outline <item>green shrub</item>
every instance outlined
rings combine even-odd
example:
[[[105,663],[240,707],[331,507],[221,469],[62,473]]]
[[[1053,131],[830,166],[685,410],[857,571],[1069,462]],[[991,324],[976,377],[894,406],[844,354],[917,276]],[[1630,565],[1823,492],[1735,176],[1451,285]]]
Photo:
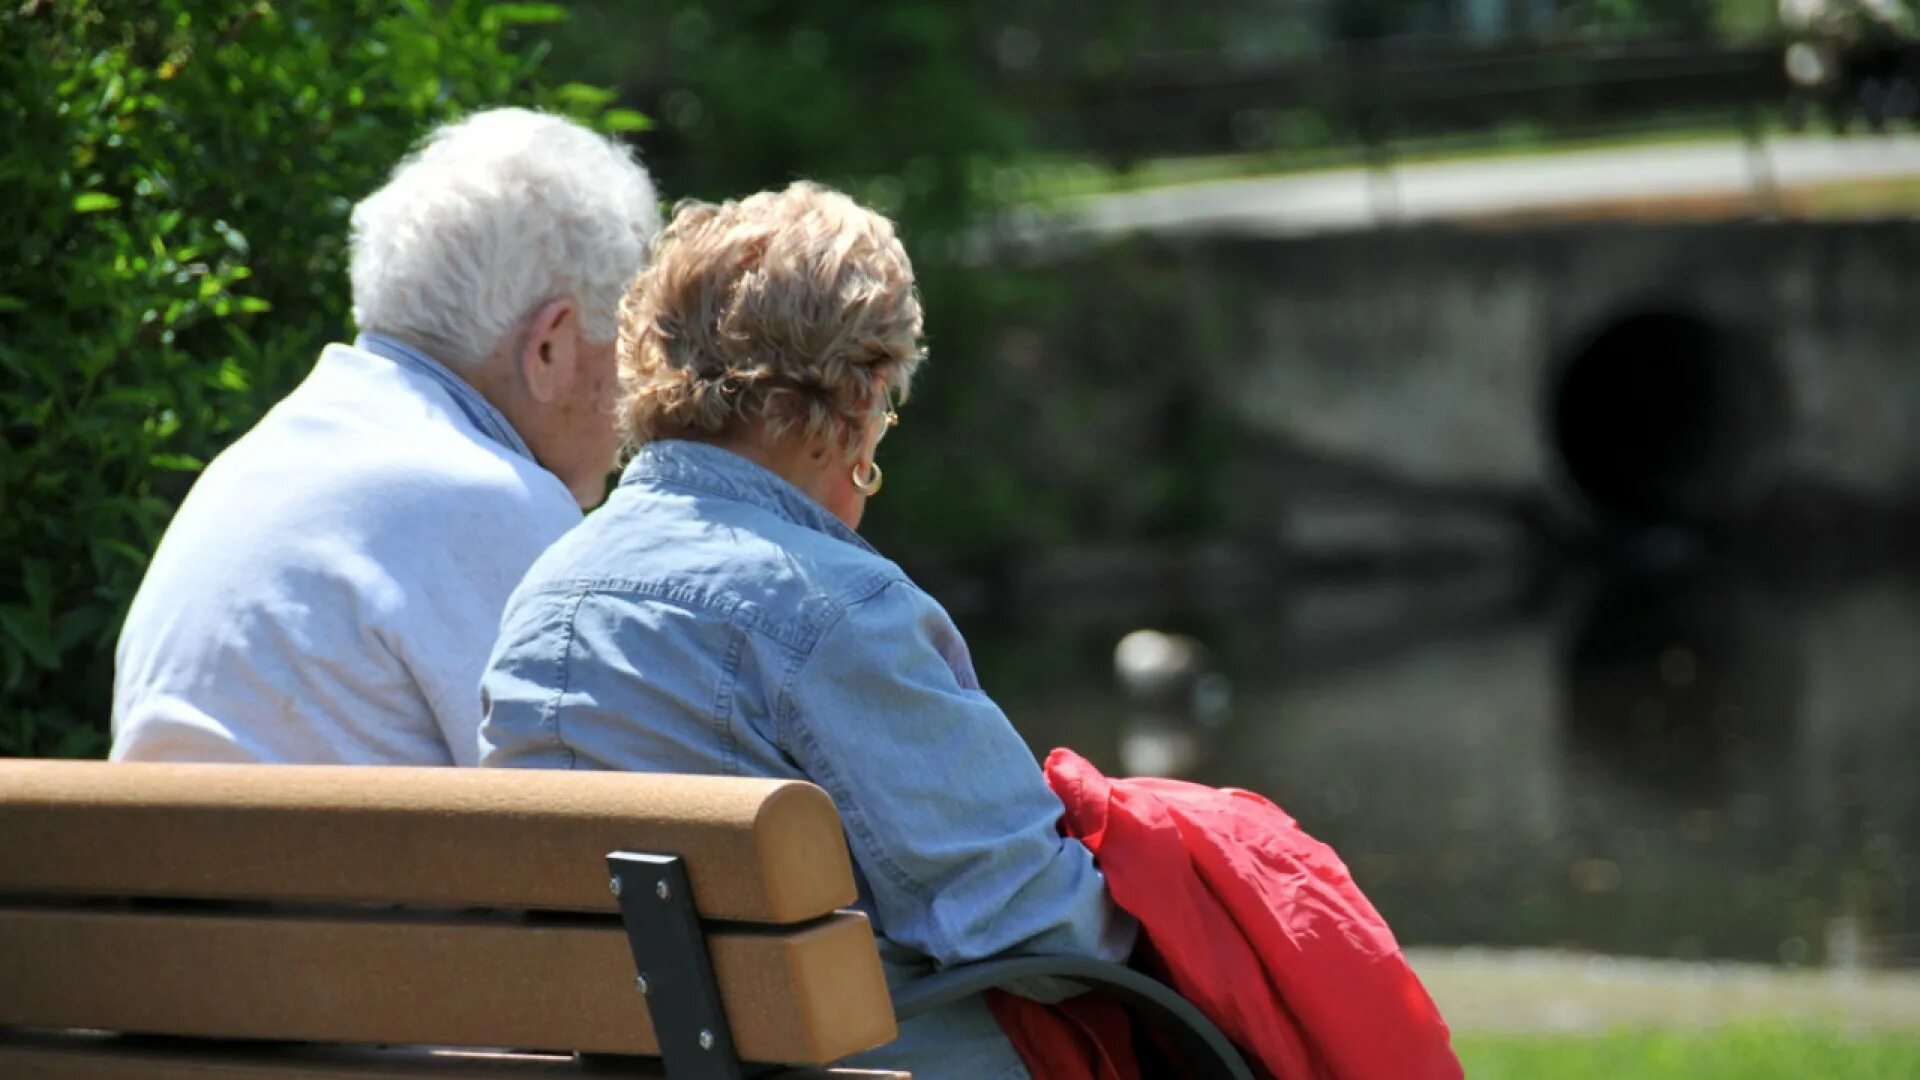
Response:
[[[481,106],[518,103],[569,112],[611,131],[644,126],[637,113],[606,108],[612,95],[579,84],[543,88],[537,69],[545,48],[519,36],[565,15],[557,5],[433,0],[233,4],[230,0],[151,0],[145,3],[11,0],[0,11],[0,243],[11,255],[0,277],[0,754],[87,756],[104,750],[116,631],[155,542],[198,469],[304,375],[322,343],[349,333],[344,251],[348,211],[431,124]]]

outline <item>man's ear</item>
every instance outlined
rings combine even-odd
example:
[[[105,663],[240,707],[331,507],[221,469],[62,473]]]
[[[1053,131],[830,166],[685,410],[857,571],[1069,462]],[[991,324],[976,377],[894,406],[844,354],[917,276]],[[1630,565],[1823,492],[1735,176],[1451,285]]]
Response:
[[[520,373],[529,394],[538,403],[549,404],[566,396],[577,371],[576,355],[578,310],[572,300],[562,299],[548,302],[535,313],[529,327],[519,360]]]

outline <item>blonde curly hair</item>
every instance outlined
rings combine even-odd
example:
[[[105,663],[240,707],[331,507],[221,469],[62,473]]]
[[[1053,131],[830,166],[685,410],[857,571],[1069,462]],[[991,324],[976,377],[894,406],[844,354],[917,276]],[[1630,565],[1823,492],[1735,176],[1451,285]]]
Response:
[[[890,220],[821,185],[801,181],[782,190],[718,204],[684,201],[655,241],[651,263],[629,286],[621,310],[618,348],[621,394],[617,415],[631,449],[662,438],[725,439],[761,421],[774,439],[798,431],[808,440],[835,440],[844,448],[888,410],[890,394],[903,401],[922,358],[922,314],[910,263]]]

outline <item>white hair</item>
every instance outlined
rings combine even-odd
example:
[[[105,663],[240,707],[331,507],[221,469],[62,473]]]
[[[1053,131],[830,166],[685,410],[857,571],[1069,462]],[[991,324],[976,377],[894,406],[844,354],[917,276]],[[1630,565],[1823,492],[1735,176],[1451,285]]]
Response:
[[[660,222],[654,184],[626,147],[558,116],[512,108],[481,112],[437,128],[396,169],[386,184],[356,205],[351,216],[351,276],[354,317],[360,328],[398,336],[449,365],[475,365],[489,358],[526,315],[550,300],[573,299],[589,340],[610,341],[616,336],[618,307],[628,281],[641,267]]]

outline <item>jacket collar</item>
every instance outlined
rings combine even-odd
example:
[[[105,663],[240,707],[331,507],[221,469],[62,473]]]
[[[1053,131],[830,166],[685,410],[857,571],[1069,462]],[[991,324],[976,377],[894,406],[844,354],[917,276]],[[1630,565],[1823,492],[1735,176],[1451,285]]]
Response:
[[[782,477],[736,453],[714,445],[686,440],[659,440],[643,446],[625,468],[620,486],[653,480],[699,490],[755,505],[790,521],[873,552],[871,545],[812,498]]]
[[[390,335],[372,331],[362,331],[354,342],[355,348],[384,358],[404,368],[426,376],[447,394],[455,406],[476,430],[503,447],[532,461],[537,461],[528,445],[503,414],[470,383],[455,372],[418,349]]]

